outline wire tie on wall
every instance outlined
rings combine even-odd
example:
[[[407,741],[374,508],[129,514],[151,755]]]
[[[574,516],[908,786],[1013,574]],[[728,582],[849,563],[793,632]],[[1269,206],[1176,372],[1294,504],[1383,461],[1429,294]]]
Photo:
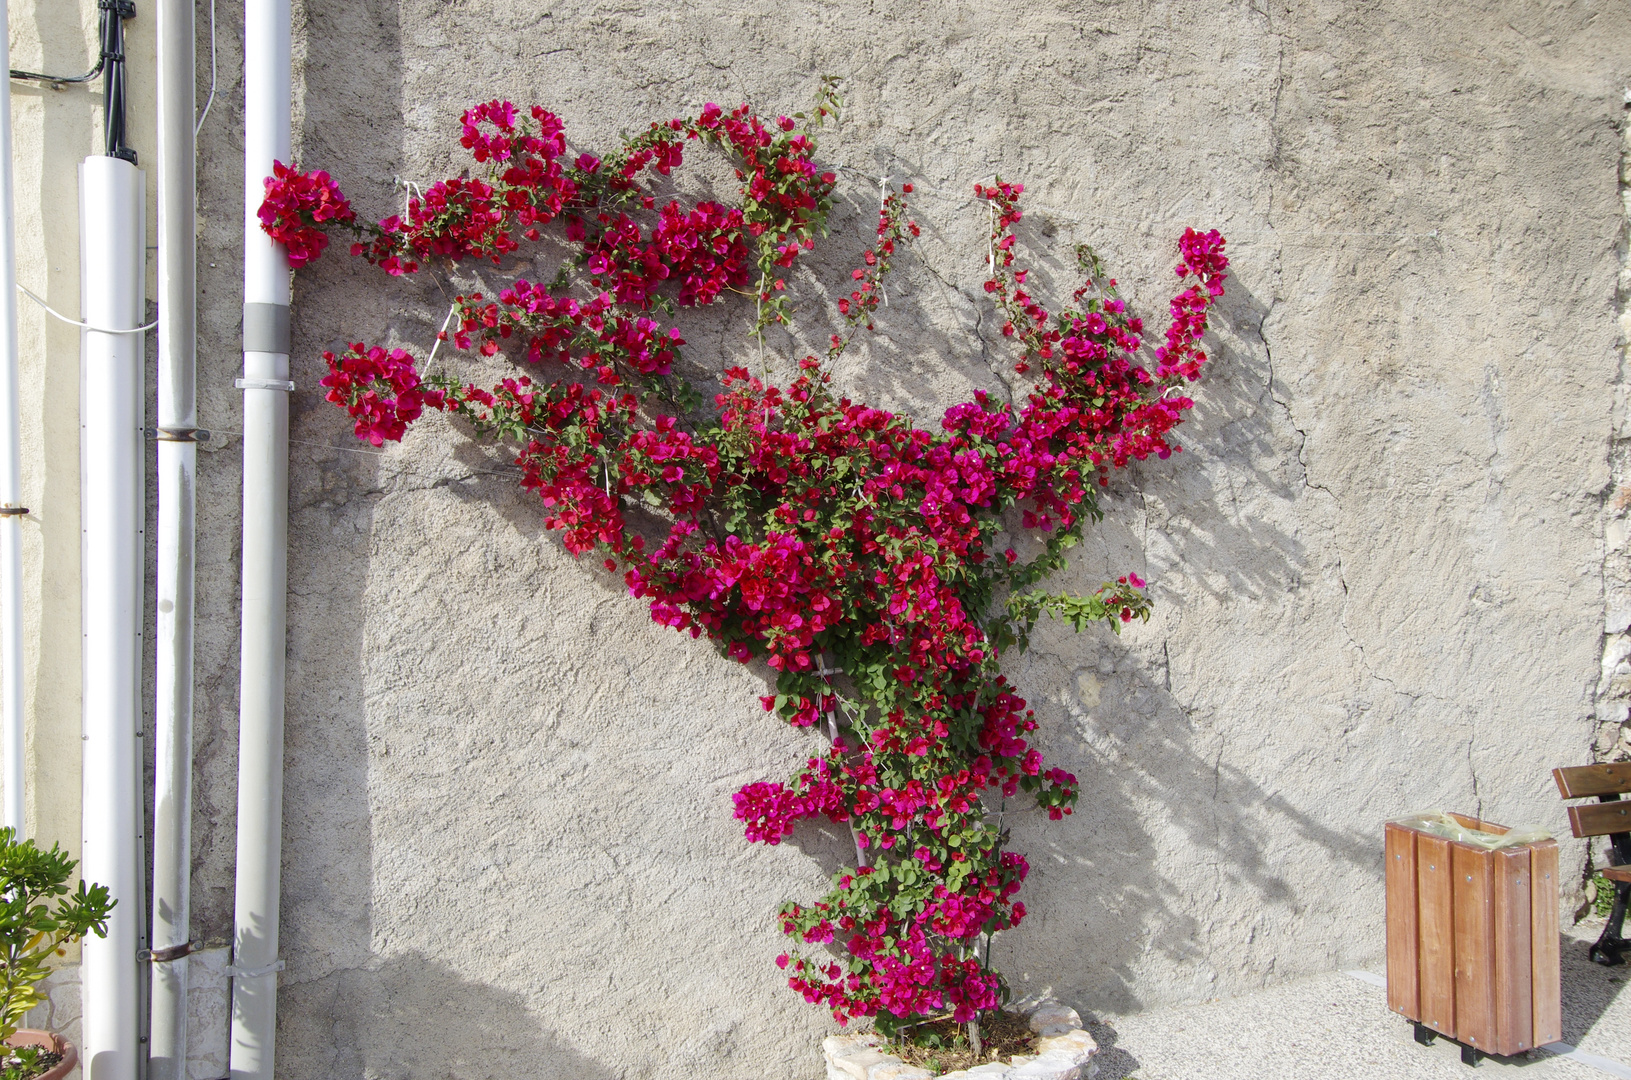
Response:
[[[251,968],[241,967],[235,964],[229,966],[225,969],[228,976],[235,978],[256,978],[285,970],[285,962],[280,958],[267,965]]]
[[[284,380],[236,378],[234,384],[236,388],[244,389],[276,390],[290,392],[295,391],[295,385],[292,381]]]

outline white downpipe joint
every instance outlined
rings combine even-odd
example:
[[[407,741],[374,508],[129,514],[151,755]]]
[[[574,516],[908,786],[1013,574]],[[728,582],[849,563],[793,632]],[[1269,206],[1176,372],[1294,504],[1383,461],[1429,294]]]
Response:
[[[20,413],[17,362],[17,330],[11,101],[9,80],[0,86],[0,776],[3,780],[2,824],[14,828],[19,836],[26,835],[24,773],[24,714],[21,543]],[[0,67],[9,70],[9,40],[0,34]],[[6,25],[8,2],[0,0],[0,26]]]
[[[244,379],[242,635],[235,918],[230,1065],[231,1080],[274,1080],[278,944],[285,683],[288,486],[289,268],[285,252],[262,232],[257,213],[274,160],[291,160],[291,20],[289,0],[245,0]]]
[[[156,5],[157,73],[156,175],[158,223],[157,277],[158,281],[156,623],[153,880],[148,1080],[186,1080],[188,958],[190,947],[190,824],[192,815],[196,430],[196,247],[195,35],[193,0],[162,0]]]
[[[135,1080],[138,1068],[138,961],[144,918],[141,771],[141,623],[144,544],[143,334],[82,330],[82,383],[83,781],[82,876],[108,887],[115,902],[105,938],[87,937],[82,946],[82,1062],[89,1080]],[[136,166],[115,157],[88,157],[79,168],[83,318],[91,326],[117,331],[141,326],[145,299],[144,175]]]

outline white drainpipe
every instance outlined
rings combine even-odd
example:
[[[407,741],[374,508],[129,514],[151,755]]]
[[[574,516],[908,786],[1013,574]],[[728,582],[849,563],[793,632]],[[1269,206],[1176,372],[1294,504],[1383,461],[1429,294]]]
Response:
[[[192,0],[161,0],[157,5],[157,126],[156,178],[158,215],[157,506],[155,752],[149,1080],[186,1080],[188,954],[190,950],[190,825],[191,821],[196,438],[195,95],[194,16]]]
[[[12,133],[9,79],[0,88],[0,766],[3,770],[3,825],[13,827],[19,836],[25,835],[24,744],[20,525],[21,509],[19,394],[18,390]],[[9,40],[0,34],[0,68],[10,71]],[[0,26],[6,25],[8,2],[0,0]]]
[[[79,168],[83,314],[90,329],[82,331],[81,418],[82,422],[83,752],[82,876],[108,887],[116,902],[105,938],[87,938],[82,947],[82,1058],[89,1080],[133,1080],[139,1067],[137,954],[141,947],[144,906],[141,825],[141,601],[143,557],[143,336],[123,331],[139,326],[144,302],[144,177],[133,164],[112,156],[88,157]]]
[[[272,1080],[275,1042],[278,941],[285,684],[288,481],[289,340],[290,273],[285,252],[261,231],[257,213],[274,160],[291,160],[291,24],[289,0],[245,0],[244,378],[243,505],[242,645],[241,663],[235,919],[230,1064],[231,1080]]]

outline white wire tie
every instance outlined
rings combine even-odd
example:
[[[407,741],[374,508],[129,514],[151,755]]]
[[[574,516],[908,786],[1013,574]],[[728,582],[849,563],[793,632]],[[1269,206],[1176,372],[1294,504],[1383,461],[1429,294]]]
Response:
[[[195,139],[201,130],[210,111],[216,91],[217,75],[216,50],[216,23],[215,0],[210,0],[210,86],[206,102],[201,113],[196,120],[194,132]]]
[[[225,969],[228,976],[235,978],[257,978],[285,970],[285,963],[281,958],[267,965],[256,967],[241,967],[237,965],[230,965]]]
[[[236,388],[245,389],[278,390],[292,393],[295,389],[295,384],[289,380],[236,378],[234,384]]]
[[[443,323],[425,363],[425,370],[430,371],[437,352],[458,308],[458,304],[456,300],[450,307],[449,312]]]
[[[422,186],[413,181],[405,179],[399,176],[393,176],[393,182],[404,190],[404,201],[403,218],[410,217],[410,210],[409,201],[417,196],[423,202],[423,190]]]
[[[157,320],[142,326],[130,328],[106,328],[93,325],[87,322],[73,319],[55,310],[40,297],[18,282],[17,289],[33,300],[53,316],[63,322],[89,331],[110,334],[133,333],[142,333],[157,326]]]

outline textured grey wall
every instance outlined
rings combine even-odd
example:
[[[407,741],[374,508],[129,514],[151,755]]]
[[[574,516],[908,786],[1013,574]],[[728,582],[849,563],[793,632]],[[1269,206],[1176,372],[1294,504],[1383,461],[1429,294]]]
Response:
[[[866,242],[882,172],[917,182],[924,240],[893,289],[878,339],[840,371],[854,393],[925,418],[981,386],[1006,396],[1006,355],[979,295],[984,214],[966,192],[996,171],[1028,185],[1026,240],[1057,257],[1076,239],[1095,242],[1151,322],[1162,323],[1176,236],[1189,223],[1226,232],[1234,269],[1183,454],[1118,477],[1105,519],[1060,584],[1082,588],[1132,568],[1153,580],[1156,618],[1122,637],[1048,630],[1013,674],[1042,717],[1041,745],[1085,781],[1081,811],[1056,825],[1013,814],[1016,847],[1031,854],[1030,923],[997,944],[996,957],[1022,991],[1046,987],[1085,1012],[1202,999],[1381,956],[1380,822],[1433,805],[1562,828],[1547,770],[1613,744],[1624,707],[1593,725],[1605,643],[1603,522],[1614,507],[1609,461],[1620,369],[1615,291],[1625,219],[1617,183],[1631,16],[1624,4],[1417,3],[821,4],[542,3],[538,0],[308,0],[299,15],[298,159],[331,170],[363,212],[381,217],[400,201],[392,176],[424,181],[458,167],[456,116],[468,103],[500,96],[557,110],[575,146],[604,151],[620,131],[717,101],[785,111],[807,102],[820,72],[846,76],[849,108],[822,155],[850,168],[822,270],[830,284]],[[353,338],[426,346],[448,300],[430,280],[400,282],[336,257],[297,278],[284,909],[279,1074],[288,1077],[814,1077],[824,1017],[780,986],[773,912],[784,898],[812,896],[845,845],[813,828],[774,850],[744,844],[728,796],[746,780],[783,777],[810,745],[759,712],[765,678],[651,622],[613,578],[564,554],[505,464],[435,417],[381,456],[359,452],[343,416],[320,400],[321,350]],[[217,941],[230,931],[236,660],[238,440],[228,435],[201,464],[198,923]],[[204,134],[204,425],[236,431],[240,87],[226,82]],[[748,352],[742,337],[711,315],[686,322],[690,361],[710,369]],[[222,74],[239,71],[232,5],[222,5]],[[821,286],[800,281],[819,338]]]

